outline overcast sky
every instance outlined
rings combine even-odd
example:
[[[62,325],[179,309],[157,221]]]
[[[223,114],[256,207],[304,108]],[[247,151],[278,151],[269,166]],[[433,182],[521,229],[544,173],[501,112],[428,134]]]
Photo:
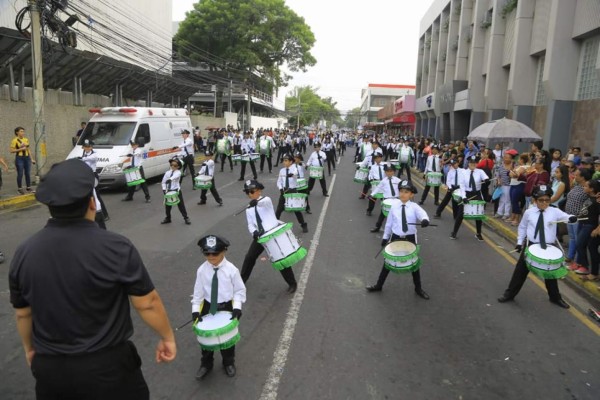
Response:
[[[338,0],[286,0],[286,4],[299,15],[303,17],[315,35],[316,43],[311,51],[317,60],[317,64],[306,72],[293,74],[294,78],[287,87],[280,90],[281,98],[296,86],[310,85],[319,88],[318,93],[321,97],[332,97],[337,103],[337,108],[343,113],[360,105],[361,89],[372,83],[401,84],[415,84],[419,28],[420,20],[434,0],[380,0],[360,1]],[[173,19],[177,21],[185,18],[185,12],[191,10],[195,0],[173,0]]]

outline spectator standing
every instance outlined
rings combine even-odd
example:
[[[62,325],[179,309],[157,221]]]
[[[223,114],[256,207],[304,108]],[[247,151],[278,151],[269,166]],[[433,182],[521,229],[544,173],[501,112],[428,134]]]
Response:
[[[498,218],[503,218],[503,220],[508,220],[511,218],[510,183],[511,179],[509,175],[514,166],[513,157],[512,153],[505,153],[503,156],[503,163],[498,166],[497,173],[497,185],[502,187],[502,194],[499,200],[496,216]]]
[[[87,125],[86,122],[81,122],[80,129],[78,129],[75,135],[72,139],[72,144],[74,147],[77,143],[82,134],[85,129],[86,125]]]
[[[590,180],[591,174],[589,170],[577,170],[575,173],[575,184],[568,193],[564,211],[572,215],[579,215],[581,212],[585,201],[588,197],[584,190],[585,183]],[[569,238],[569,245],[566,258],[566,262],[571,263],[569,269],[573,270],[577,269],[576,264],[574,260],[576,253],[579,222],[577,221],[572,223],[568,223],[567,227]]]
[[[590,180],[583,184],[584,191],[587,197],[584,202],[579,215],[577,239],[576,240],[576,264],[569,268],[581,275],[589,275],[589,265],[588,251],[591,234],[598,226],[598,219],[600,215],[600,204],[597,203],[597,197],[600,192],[600,181]],[[594,256],[595,261],[597,260],[598,246],[594,249],[589,249],[591,252],[596,253]]]
[[[29,141],[25,136],[25,131],[23,127],[16,127],[14,131],[15,138],[11,141],[10,148],[10,152],[15,154],[15,164],[17,171],[17,181],[18,193],[22,194],[26,193],[32,193],[30,172],[31,164],[37,164],[31,153]],[[25,192],[22,188],[23,175],[25,177],[26,187]]]
[[[510,189],[511,207],[512,217],[507,222],[514,226],[518,226],[520,222],[522,211],[522,205],[524,197],[523,193],[524,193],[525,182],[524,175],[528,168],[529,157],[528,154],[520,154],[518,161],[518,165],[509,173],[510,179]]]

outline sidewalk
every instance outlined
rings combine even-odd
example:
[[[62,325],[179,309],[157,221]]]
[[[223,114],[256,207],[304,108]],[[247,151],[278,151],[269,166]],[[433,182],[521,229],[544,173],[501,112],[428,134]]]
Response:
[[[16,171],[13,166],[7,171],[2,170],[2,176],[3,184],[1,189],[0,187],[0,210],[13,209],[18,209],[30,206],[36,203],[35,196],[33,193],[24,194],[22,195],[17,192],[16,175]],[[35,177],[32,175],[32,186],[35,191]],[[25,185],[25,181],[23,179],[23,185]]]
[[[493,206],[488,205],[486,208],[486,214],[487,218],[484,221],[484,226],[498,234],[510,242],[516,245],[517,239],[517,227],[510,226],[498,219],[494,218]],[[564,278],[564,282],[574,289],[577,290],[585,296],[593,297],[596,301],[600,301],[600,289],[598,289],[599,283],[582,281],[579,275],[572,271],[569,271],[569,274]],[[423,185],[422,173],[414,169],[410,171],[414,180]],[[447,192],[440,188],[440,201]],[[432,196],[434,191],[429,191]],[[469,223],[466,219],[463,223]]]

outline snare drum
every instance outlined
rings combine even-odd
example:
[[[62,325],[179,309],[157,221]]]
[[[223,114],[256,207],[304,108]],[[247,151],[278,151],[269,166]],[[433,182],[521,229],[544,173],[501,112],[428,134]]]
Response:
[[[463,218],[469,220],[482,220],[486,219],[484,208],[485,204],[485,201],[477,200],[473,200],[463,204],[464,206],[464,213]]]
[[[250,154],[243,154],[240,159],[242,163],[249,162],[250,160]]]
[[[377,187],[380,183],[382,181],[376,180],[372,180],[370,181],[371,187],[372,192],[373,190],[373,189]],[[377,194],[370,196],[376,199],[383,199],[383,194],[382,192],[380,193],[375,193]]]
[[[164,196],[164,204],[168,206],[174,206],[180,203],[179,195],[179,191],[168,191]]]
[[[452,193],[452,197],[455,202],[460,204],[461,202],[462,204],[462,198],[460,195],[460,191],[459,189],[455,189]]]
[[[209,314],[203,316],[201,321],[194,325],[193,328],[200,346],[204,350],[215,351],[228,349],[235,345],[240,340],[240,336],[238,328],[239,321],[236,319],[231,320],[232,313],[227,311],[220,311],[213,315]]]
[[[443,174],[439,172],[428,172],[426,176],[427,178],[427,186],[435,187],[440,186],[442,182],[442,178]]]
[[[297,239],[292,232],[292,223],[278,225],[264,234],[256,241],[263,246],[268,255],[274,269],[281,270],[292,266],[303,259],[307,255],[307,250],[300,246]]]
[[[212,177],[207,175],[199,175],[194,178],[194,186],[195,188],[204,190],[209,189],[212,187]]]
[[[309,166],[308,169],[309,177],[315,179],[322,179],[324,175],[324,169],[323,167]]]
[[[306,210],[306,206],[307,200],[308,195],[304,193],[284,193],[285,203],[285,211],[289,212],[304,211]]]
[[[543,279],[558,279],[567,275],[568,271],[564,264],[564,256],[562,251],[558,248],[548,244],[546,249],[543,249],[540,244],[532,244],[526,248],[524,257],[526,265],[531,272]]]
[[[232,155],[232,161],[235,162],[241,161],[242,157],[242,155],[240,154],[236,154]]]
[[[383,255],[385,268],[395,273],[404,273],[417,271],[421,265],[421,260],[419,257],[419,253],[420,247],[408,241],[397,241],[390,243],[384,248]]]
[[[391,159],[387,162],[389,162],[391,166],[392,165],[396,167],[399,167],[400,163],[400,160],[398,159]]]
[[[250,153],[250,161],[254,161],[260,159],[260,153]]]
[[[385,217],[387,217],[392,207],[400,202],[400,199],[396,198],[389,198],[382,201],[382,212]]]
[[[356,170],[354,178],[354,182],[362,184],[366,183],[368,180],[369,169],[367,168],[358,168],[360,169]]]
[[[145,179],[142,178],[140,167],[130,167],[123,170],[127,184],[127,186],[136,186],[140,184],[145,182]]]
[[[306,190],[308,187],[308,183],[306,178],[298,178],[297,181],[297,190],[299,191]]]

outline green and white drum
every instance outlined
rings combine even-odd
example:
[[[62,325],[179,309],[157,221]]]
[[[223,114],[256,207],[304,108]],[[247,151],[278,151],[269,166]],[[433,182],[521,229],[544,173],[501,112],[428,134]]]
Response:
[[[125,169],[124,168],[123,172],[125,176],[127,186],[136,186],[141,184],[145,182],[145,179],[142,177],[140,167],[130,167]]]
[[[387,162],[389,162],[391,166],[392,165],[396,167],[399,167],[400,165],[400,160],[398,159],[391,159]]]
[[[304,193],[284,193],[285,203],[285,211],[288,212],[305,211],[306,207],[307,199],[308,195]]]
[[[219,139],[217,142],[217,152],[218,154],[222,154],[229,155],[230,153],[230,143],[228,139],[224,138],[223,139]]]
[[[179,191],[168,191],[164,196],[164,204],[168,206],[174,206],[180,203],[179,195]]]
[[[240,158],[241,162],[245,163],[250,161],[250,154],[242,154]]]
[[[201,348],[204,350],[214,351],[227,349],[232,347],[240,340],[240,336],[238,328],[239,321],[236,319],[231,320],[232,313],[227,311],[220,311],[213,315],[209,314],[203,316],[201,321],[193,325],[193,329],[196,335]]]
[[[288,223],[279,225],[263,234],[257,241],[260,244],[265,248],[274,269],[281,270],[292,266],[306,257],[307,253],[306,249],[300,246],[297,239],[292,232],[292,224]]]
[[[371,191],[379,185],[381,181],[379,180],[372,180],[370,181],[371,187]],[[383,193],[375,193],[377,194],[370,196],[377,199],[383,199]]]
[[[250,153],[250,161],[255,161],[260,159],[260,153]]]
[[[419,256],[420,247],[410,242],[404,241],[397,241],[390,243],[384,248],[383,255],[385,268],[395,273],[404,273],[417,271],[421,265],[421,260]]]
[[[428,172],[426,176],[427,178],[427,186],[436,187],[440,186],[442,182],[442,178],[443,174],[440,172]]]
[[[401,201],[400,199],[396,198],[387,198],[389,199],[385,199],[382,203],[382,212],[385,217],[387,217],[392,207],[396,204],[400,203]]]
[[[194,178],[194,184],[195,188],[203,190],[212,188],[212,177],[207,175],[199,175]]]
[[[318,180],[323,179],[324,173],[324,169],[323,167],[309,166],[308,168],[309,178],[320,179]]]
[[[308,189],[308,183],[306,178],[298,178],[297,181],[297,190],[300,191]]]
[[[486,203],[480,200],[472,200],[464,204],[464,213],[463,218],[469,220],[484,220],[486,219],[484,207]]]
[[[366,183],[368,180],[369,169],[367,168],[358,168],[360,169],[356,170],[354,178],[354,182],[362,184]]]
[[[242,160],[242,155],[240,154],[233,154],[232,157],[232,161],[237,162],[241,162]]]
[[[558,279],[567,275],[568,271],[564,264],[565,259],[562,251],[558,248],[551,245],[547,245],[546,249],[543,249],[540,244],[531,244],[525,251],[525,262],[529,270],[537,276],[543,279]]]
[[[462,203],[462,197],[460,195],[460,191],[459,189],[455,189],[452,194],[452,197],[454,201],[458,203]]]

